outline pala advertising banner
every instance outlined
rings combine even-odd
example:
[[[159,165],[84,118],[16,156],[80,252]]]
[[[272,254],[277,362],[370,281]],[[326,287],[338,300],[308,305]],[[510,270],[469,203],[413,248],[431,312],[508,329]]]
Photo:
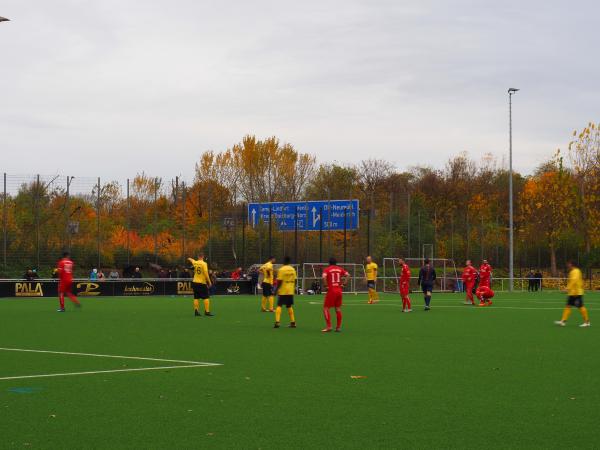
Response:
[[[123,280],[99,281],[75,280],[72,287],[74,295],[84,297],[107,296],[152,296],[156,295],[189,296],[193,295],[192,280],[174,280],[170,279],[160,280]],[[24,281],[16,281],[0,281],[0,297],[21,297],[25,298],[46,297],[58,297],[58,282],[54,280]],[[246,280],[235,281],[223,279],[217,281],[216,285],[213,291],[213,295],[244,294],[249,294],[253,292],[251,282]]]

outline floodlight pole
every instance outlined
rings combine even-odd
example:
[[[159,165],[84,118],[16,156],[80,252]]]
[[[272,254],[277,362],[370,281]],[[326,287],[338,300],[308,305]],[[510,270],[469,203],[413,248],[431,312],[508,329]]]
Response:
[[[513,163],[512,140],[512,96],[520,89],[513,88],[508,89],[509,101],[509,291],[512,292],[514,288],[514,237],[513,190]]]

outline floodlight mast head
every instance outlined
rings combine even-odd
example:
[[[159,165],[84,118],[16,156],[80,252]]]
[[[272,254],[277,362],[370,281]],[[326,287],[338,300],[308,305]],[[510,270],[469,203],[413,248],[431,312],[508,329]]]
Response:
[[[0,22],[10,21],[10,19],[6,18],[0,16]]]
[[[515,88],[509,88],[508,91],[509,95],[511,95],[519,91],[521,89]]]

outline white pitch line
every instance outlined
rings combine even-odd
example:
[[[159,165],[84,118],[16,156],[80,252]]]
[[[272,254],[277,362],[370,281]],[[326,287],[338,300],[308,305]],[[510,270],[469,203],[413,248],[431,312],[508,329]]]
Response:
[[[183,365],[175,366],[167,366],[143,368],[116,369],[110,370],[90,371],[65,373],[43,374],[18,376],[2,377],[1,376],[0,381],[5,380],[11,380],[24,379],[53,377],[68,376],[87,375],[107,373],[128,372],[159,370],[164,370],[188,368],[192,368],[216,366],[221,364],[209,363],[204,364],[200,363],[200,364]]]
[[[501,306],[493,306],[489,307],[485,307],[492,310],[497,309],[527,310],[563,310],[563,308],[549,307],[550,308],[538,307],[523,307]],[[467,310],[472,309],[481,309],[478,307],[474,307],[466,305],[432,305],[431,309],[444,308],[458,308]],[[402,306],[399,304],[391,303],[385,302],[387,303],[379,303],[378,306],[384,306],[400,308]],[[355,306],[372,307],[374,306],[369,304],[353,303],[347,303],[343,306]],[[309,304],[316,305],[322,305],[322,303],[316,302],[309,302]]]
[[[144,357],[114,355],[96,354],[88,353],[68,352],[44,350],[29,349],[9,348],[0,348],[0,351],[8,351],[23,352],[40,353],[53,354],[77,356],[83,356],[105,358],[140,360],[186,364],[196,365],[217,366],[222,364],[216,363],[194,361],[190,361],[167,359]]]

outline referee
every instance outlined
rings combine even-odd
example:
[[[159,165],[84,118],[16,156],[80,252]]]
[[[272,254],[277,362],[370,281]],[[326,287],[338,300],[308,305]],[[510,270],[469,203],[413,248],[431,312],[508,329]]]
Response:
[[[421,286],[424,296],[425,305],[424,310],[429,312],[430,308],[430,304],[434,283],[436,279],[436,274],[435,269],[431,266],[429,258],[425,258],[423,267],[420,270],[418,280],[418,284]]]

